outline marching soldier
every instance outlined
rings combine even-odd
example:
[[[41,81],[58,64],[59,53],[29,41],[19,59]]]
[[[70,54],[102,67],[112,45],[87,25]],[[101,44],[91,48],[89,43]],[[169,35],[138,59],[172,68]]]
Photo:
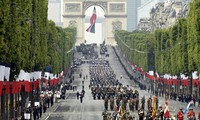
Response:
[[[160,119],[161,120],[163,120],[164,112],[164,110],[161,105],[159,105],[158,114],[158,115]]]
[[[181,107],[179,111],[177,114],[177,116],[178,120],[184,120],[184,117],[183,112]]]
[[[141,100],[142,107],[144,110],[145,102],[145,96],[143,96]]]
[[[187,116],[188,120],[195,120],[196,119],[195,116],[195,111],[194,113],[193,108],[190,108],[187,114]]]
[[[127,112],[127,116],[126,117],[127,119],[125,120],[132,120],[133,119],[131,115],[130,116],[130,112]]]
[[[152,117],[152,112],[149,110],[148,109],[146,116],[145,115],[146,119],[147,120],[153,120]]]
[[[103,119],[104,120],[109,120],[107,119],[108,115],[108,114],[106,110],[103,112],[102,111]]]
[[[108,113],[107,120],[112,120],[112,117],[111,113]]]
[[[116,97],[116,102],[117,108],[119,111],[120,102],[120,98],[118,97]]]
[[[138,110],[139,120],[143,120],[144,118],[144,114],[145,116],[144,111],[144,109],[142,107]]]
[[[152,98],[150,96],[147,102],[148,110],[151,110],[152,106]]]
[[[108,110],[108,100],[107,96],[104,100],[104,104],[105,110]]]
[[[95,101],[96,97],[96,93],[93,93],[93,98]]]
[[[138,97],[134,98],[136,99],[135,104],[135,109],[138,110],[139,105],[139,101]]]
[[[114,108],[114,97],[111,97],[110,100],[110,110],[113,110]]]
[[[129,108],[132,112],[133,110],[133,99],[134,98],[130,97],[129,102]]]
[[[127,101],[126,97],[123,97],[122,102],[124,103],[122,104],[125,110],[126,110],[126,107]]]
[[[132,106],[133,113],[136,107],[136,98],[134,98],[132,104],[133,108]]]

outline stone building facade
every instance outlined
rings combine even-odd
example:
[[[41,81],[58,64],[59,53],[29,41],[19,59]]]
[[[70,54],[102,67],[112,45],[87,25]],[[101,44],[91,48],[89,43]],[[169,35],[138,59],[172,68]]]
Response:
[[[183,18],[187,16],[189,7],[189,3],[190,1],[186,0],[188,1],[175,2],[177,1],[172,1],[157,3],[155,7],[151,9],[150,14],[150,18],[140,19],[138,26],[138,29],[141,30],[150,31],[152,32],[159,28],[162,29],[167,28],[174,25],[178,20],[179,18]]]

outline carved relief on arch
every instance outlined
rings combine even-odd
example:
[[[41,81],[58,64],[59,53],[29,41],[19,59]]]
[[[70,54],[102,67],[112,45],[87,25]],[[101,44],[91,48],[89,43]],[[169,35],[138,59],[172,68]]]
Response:
[[[83,12],[87,11],[85,10],[87,9],[91,6],[96,5],[102,7],[102,8],[106,13],[107,11],[108,7],[107,9],[108,5],[107,7],[107,2],[105,1],[94,1],[96,2],[88,1],[84,1],[83,4]]]
[[[112,23],[112,31],[114,32],[116,30],[121,30],[122,28],[122,22],[118,20],[114,21]]]
[[[69,20],[69,24],[68,27],[77,27],[77,22],[75,20],[71,20],[70,22]]]
[[[65,12],[80,12],[81,10],[81,8],[80,3],[67,3],[69,4],[65,4]]]
[[[123,3],[111,3],[109,6],[109,11],[112,12],[125,12],[125,4]]]

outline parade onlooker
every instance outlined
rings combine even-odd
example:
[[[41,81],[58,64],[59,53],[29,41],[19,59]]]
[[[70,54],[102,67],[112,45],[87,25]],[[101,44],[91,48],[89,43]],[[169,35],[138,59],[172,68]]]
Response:
[[[47,108],[47,104],[44,100],[43,107],[43,112],[45,113]]]
[[[39,110],[40,118],[42,115],[42,104],[40,103]]]
[[[38,113],[37,115],[37,110],[35,106],[34,105],[33,112],[33,119],[36,120],[37,120],[37,117]]]
[[[14,110],[14,120],[18,120],[18,112],[16,107]]]
[[[21,112],[21,120],[25,120],[24,115],[25,108],[23,108],[23,110]]]

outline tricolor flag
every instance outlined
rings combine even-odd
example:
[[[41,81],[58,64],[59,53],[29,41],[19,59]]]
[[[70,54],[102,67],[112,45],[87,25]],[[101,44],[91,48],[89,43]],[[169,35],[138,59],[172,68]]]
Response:
[[[88,32],[95,33],[95,28],[96,16],[97,18],[96,13],[96,8],[94,7],[93,13],[90,19],[90,26],[85,30]]]
[[[42,72],[40,71],[34,71],[34,75],[33,76],[35,80],[34,83],[34,90],[38,89],[36,88],[39,87],[41,78],[41,76]]]
[[[5,67],[5,71],[4,75],[6,82],[6,94],[10,94],[10,84],[9,80],[11,79],[9,79],[10,73],[10,67]]]
[[[0,65],[0,97],[2,94],[3,84],[5,72],[5,66]]]
[[[197,86],[198,86],[199,80],[198,81],[199,78],[197,74],[197,71],[194,71],[192,74],[192,80],[193,78],[192,83]]]
[[[184,111],[183,112],[184,115],[189,109],[193,107],[194,103],[192,99],[188,104]]]
[[[23,78],[25,87],[25,91],[27,92],[31,92],[32,88],[31,90],[31,73],[26,72],[23,74]]]
[[[44,75],[46,86],[50,85],[49,84],[48,82],[49,78],[49,74],[51,74],[49,72],[45,72]]]

